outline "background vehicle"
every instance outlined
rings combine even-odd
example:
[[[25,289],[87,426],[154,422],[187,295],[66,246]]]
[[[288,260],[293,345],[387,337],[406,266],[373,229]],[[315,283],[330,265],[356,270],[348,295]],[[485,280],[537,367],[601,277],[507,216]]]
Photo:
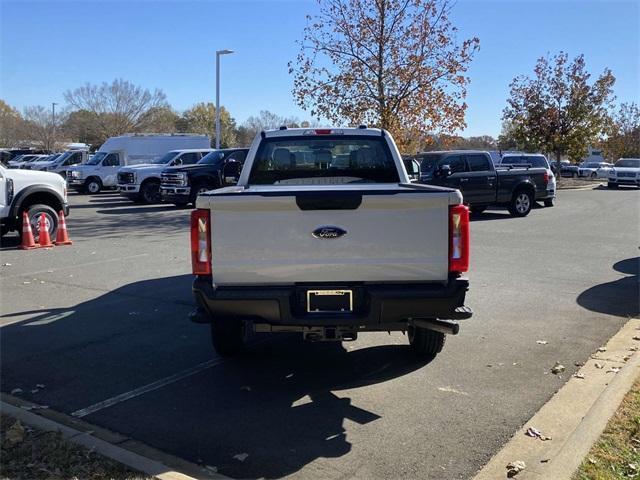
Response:
[[[579,165],[578,171],[578,176],[581,177],[597,178],[597,171],[600,167],[611,165],[605,162],[586,162]]]
[[[39,162],[40,162],[44,161],[50,157],[50,155],[43,154],[39,154],[32,158],[27,161],[21,162],[19,168],[26,169],[33,169],[33,165]]]
[[[546,168],[514,167],[495,167],[488,153],[483,151],[459,150],[461,151],[444,151],[423,153],[415,156],[420,163],[420,183],[443,186],[458,189],[462,192],[465,204],[469,205],[473,213],[480,214],[490,205],[507,206],[511,215],[521,217],[528,215],[535,201],[548,199],[549,174]]]
[[[118,170],[118,187],[120,194],[136,202],[153,203],[159,203],[162,199],[160,192],[160,174],[167,167],[173,166],[190,165],[197,163],[213,149],[208,148],[206,149],[197,149],[175,150],[169,151],[163,156],[149,163],[127,167],[123,167]]]
[[[75,165],[79,165],[83,163],[86,163],[90,156],[87,150],[69,150],[61,154],[51,161],[43,163],[39,165],[34,165],[34,169],[56,173],[62,176],[66,179],[66,174],[70,167]]]
[[[521,166],[539,168],[545,168],[547,171],[549,180],[547,184],[547,196],[542,199],[546,207],[552,207],[554,204],[556,193],[556,178],[546,157],[541,154],[510,154],[502,156],[500,166]]]
[[[22,231],[22,215],[26,210],[35,238],[39,235],[39,217],[44,212],[50,235],[54,238],[58,224],[58,212],[63,211],[67,216],[69,212],[67,201],[66,181],[58,175],[44,172],[14,169],[10,169],[0,166],[0,233],[4,235],[11,231]]]
[[[609,171],[608,184],[607,183],[608,188],[616,188],[621,185],[628,185],[640,188],[640,159],[634,158],[621,158],[614,164],[614,168]]]
[[[204,193],[197,198],[197,209],[192,213],[191,242],[194,279],[193,289],[198,307],[191,320],[211,325],[213,346],[220,355],[232,355],[242,347],[245,327],[265,332],[300,332],[306,340],[327,341],[355,340],[360,331],[406,331],[413,351],[431,358],[442,350],[446,333],[457,334],[459,326],[453,320],[469,318],[473,312],[463,304],[469,281],[461,274],[468,269],[468,213],[457,190],[409,183],[400,155],[390,135],[384,130],[363,128],[290,129],[264,132],[254,140],[237,185]]]
[[[113,188],[117,186],[117,172],[122,166],[148,163],[162,156],[171,150],[194,148],[210,149],[210,140],[208,136],[202,135],[178,134],[134,134],[109,138],[100,148],[96,154],[83,165],[71,167],[67,170],[67,178],[69,186],[79,191],[94,194],[99,192],[104,188]]]
[[[195,206],[196,197],[201,193],[221,187],[230,182],[230,178],[238,179],[248,151],[246,148],[214,150],[204,156],[197,164],[170,167],[163,170],[161,176],[160,192],[163,201],[175,204],[176,206],[183,207],[190,203]]]
[[[609,177],[609,172],[613,169],[614,165],[610,163],[605,163],[607,164],[601,164],[601,165],[596,171],[596,177],[599,178],[605,179]]]
[[[558,163],[557,160],[548,160],[551,169],[554,174],[554,175],[559,176],[562,171],[562,169],[571,166],[571,162],[568,160],[561,160],[560,163],[560,167],[558,167]]]
[[[420,174],[420,165],[418,161],[414,158],[410,156],[404,156],[403,159],[404,166],[410,181],[415,182],[419,180]]]
[[[37,154],[26,154],[24,155],[20,155],[9,161],[9,168],[15,169],[16,168],[21,168],[24,164],[24,163],[32,160],[40,156]]]
[[[579,175],[579,166],[571,163],[567,161],[567,163],[562,163],[561,168],[560,174],[562,177],[566,177],[577,178]]]

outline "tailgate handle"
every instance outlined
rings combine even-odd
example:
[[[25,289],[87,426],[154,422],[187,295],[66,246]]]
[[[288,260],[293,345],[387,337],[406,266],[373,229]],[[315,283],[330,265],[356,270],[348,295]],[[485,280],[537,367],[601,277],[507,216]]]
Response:
[[[300,210],[355,210],[362,204],[362,194],[357,192],[306,192],[296,194],[296,203]]]

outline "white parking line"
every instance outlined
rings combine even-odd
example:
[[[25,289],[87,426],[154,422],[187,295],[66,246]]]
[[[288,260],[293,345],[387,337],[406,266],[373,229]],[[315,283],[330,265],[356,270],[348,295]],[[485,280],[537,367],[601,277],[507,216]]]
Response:
[[[77,410],[71,413],[72,416],[80,418],[117,404],[163,387],[194,375],[216,365],[223,363],[226,360],[221,358],[220,359],[208,361],[187,369],[165,378],[124,393],[120,394],[82,409]]]

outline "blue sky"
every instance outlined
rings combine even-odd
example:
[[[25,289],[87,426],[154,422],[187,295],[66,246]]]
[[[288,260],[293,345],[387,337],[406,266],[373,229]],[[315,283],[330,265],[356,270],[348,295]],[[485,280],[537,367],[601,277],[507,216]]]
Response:
[[[27,105],[63,103],[62,92],[88,82],[95,83],[123,78],[149,88],[162,88],[175,109],[182,110],[197,102],[215,100],[215,50],[229,48],[237,52],[222,59],[222,101],[239,123],[262,110],[305,118],[309,116],[294,104],[291,94],[292,78],[287,72],[287,62],[295,57],[307,14],[313,14],[317,8],[315,1],[140,1],[0,1],[0,98],[20,109]],[[546,1],[486,1],[459,0],[451,18],[459,30],[459,40],[478,35],[482,46],[469,71],[473,83],[469,86],[466,135],[498,135],[509,82],[515,75],[530,73],[538,56],[563,50],[574,56],[584,52],[588,68],[595,76],[608,66],[617,78],[615,91],[618,101],[639,101],[640,11],[638,1],[590,1],[568,0]]]

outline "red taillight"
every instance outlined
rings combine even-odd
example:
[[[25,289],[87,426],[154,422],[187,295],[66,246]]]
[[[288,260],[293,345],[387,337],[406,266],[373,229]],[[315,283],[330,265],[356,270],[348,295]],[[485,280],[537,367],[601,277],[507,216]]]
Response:
[[[330,129],[315,129],[315,133],[318,135],[328,135],[332,133],[332,130]]]
[[[469,267],[469,208],[463,205],[458,205],[450,207],[449,214],[449,271],[459,273],[466,272]]]
[[[206,209],[197,209],[191,212],[191,247],[192,269],[194,275],[211,275],[212,271],[211,262],[211,230],[210,211]]]
[[[549,181],[549,174],[546,170],[543,177],[543,180],[546,185]]]

